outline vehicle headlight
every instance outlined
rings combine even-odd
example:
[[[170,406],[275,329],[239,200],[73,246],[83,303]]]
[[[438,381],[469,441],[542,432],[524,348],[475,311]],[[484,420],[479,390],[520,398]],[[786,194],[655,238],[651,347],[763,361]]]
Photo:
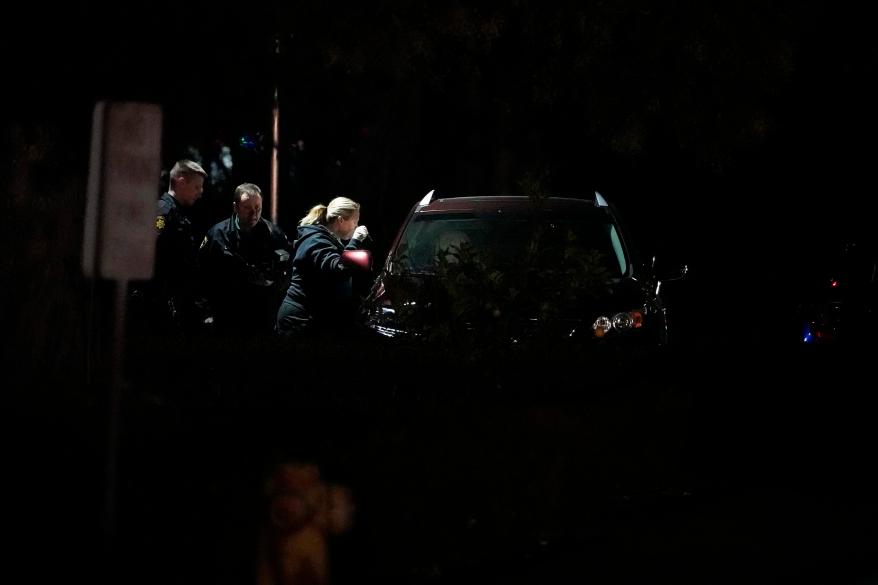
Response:
[[[400,313],[413,309],[417,306],[416,302],[410,301],[401,303],[398,308],[393,305],[389,299],[383,299],[380,304],[372,309],[367,325],[374,331],[385,337],[394,337],[410,335],[417,336],[417,333],[409,330],[405,326],[400,323]]]
[[[599,316],[593,324],[592,328],[596,337],[603,337],[606,333],[610,331],[613,327],[612,322],[608,317],[604,316]]]
[[[643,325],[643,312],[639,310],[633,310],[635,311],[621,312],[612,315],[612,317],[602,315],[597,318],[592,326],[595,336],[600,338],[603,337],[612,330],[624,331],[641,328]]]

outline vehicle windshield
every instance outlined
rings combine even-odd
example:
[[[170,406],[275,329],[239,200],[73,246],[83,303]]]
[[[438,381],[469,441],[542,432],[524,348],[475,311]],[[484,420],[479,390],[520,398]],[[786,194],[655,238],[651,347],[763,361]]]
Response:
[[[550,259],[559,261],[587,254],[597,254],[610,277],[616,279],[627,274],[629,262],[619,233],[610,216],[602,210],[597,209],[566,216],[505,213],[458,213],[417,215],[405,231],[394,259],[394,272],[415,273],[432,273],[442,260],[453,262],[470,252],[486,263],[499,268],[531,259]]]

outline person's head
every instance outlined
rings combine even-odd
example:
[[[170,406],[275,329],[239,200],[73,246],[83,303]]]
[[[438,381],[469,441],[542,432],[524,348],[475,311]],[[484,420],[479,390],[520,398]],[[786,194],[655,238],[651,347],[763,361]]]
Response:
[[[238,220],[241,230],[248,231],[257,225],[261,218],[262,208],[262,201],[261,190],[257,185],[250,183],[245,183],[238,186],[235,190],[233,208]]]
[[[360,205],[349,198],[343,197],[335,197],[328,205],[315,205],[305,217],[300,220],[299,225],[309,225],[318,224],[326,227],[341,239],[350,239],[359,224],[360,212]]]
[[[201,195],[203,191],[204,180],[206,179],[207,175],[203,168],[197,163],[190,160],[180,160],[173,167],[170,172],[170,191],[178,202],[185,207],[192,206]]]

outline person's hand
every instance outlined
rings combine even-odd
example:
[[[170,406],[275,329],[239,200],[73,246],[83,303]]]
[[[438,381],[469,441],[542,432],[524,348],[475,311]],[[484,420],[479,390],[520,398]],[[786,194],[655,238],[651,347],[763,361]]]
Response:
[[[362,241],[368,237],[369,233],[367,227],[364,225],[359,225],[355,230],[353,234],[351,239],[359,241]]]

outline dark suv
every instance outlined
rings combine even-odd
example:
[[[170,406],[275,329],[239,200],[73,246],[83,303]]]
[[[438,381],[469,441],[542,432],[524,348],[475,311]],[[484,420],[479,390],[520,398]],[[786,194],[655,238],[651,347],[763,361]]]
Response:
[[[538,198],[507,196],[435,198],[432,191],[414,206],[399,231],[365,304],[368,328],[383,336],[425,339],[454,344],[463,339],[518,344],[559,340],[581,342],[658,346],[668,342],[668,322],[660,294],[661,284],[650,265],[643,265],[615,211],[599,193],[588,199],[557,197]],[[670,277],[682,278],[685,268]]]

